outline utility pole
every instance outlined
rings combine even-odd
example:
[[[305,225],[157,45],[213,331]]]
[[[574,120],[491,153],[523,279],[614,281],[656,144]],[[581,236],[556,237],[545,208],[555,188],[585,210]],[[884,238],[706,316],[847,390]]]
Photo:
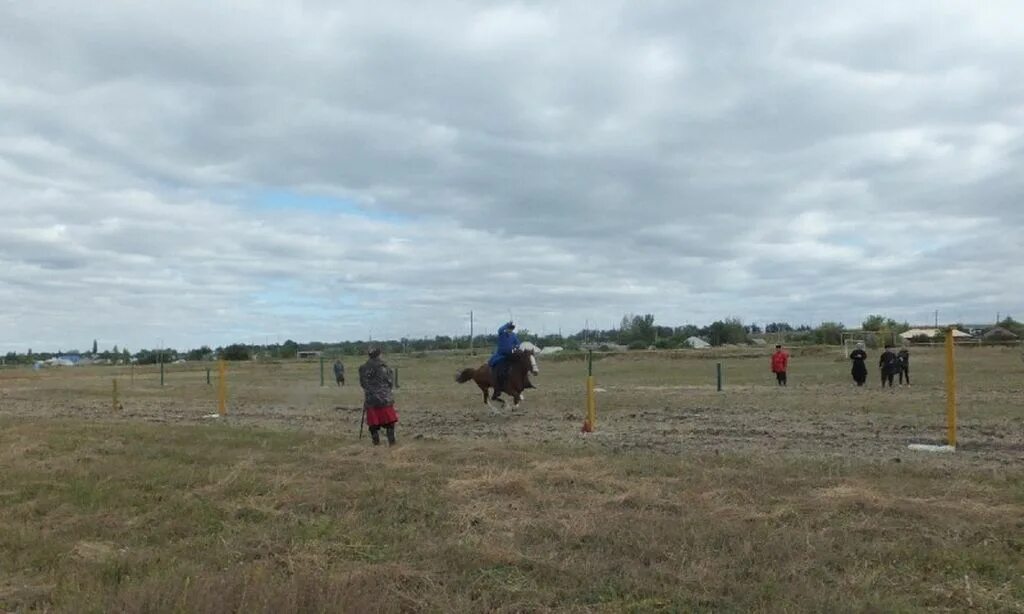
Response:
[[[474,315],[472,309],[469,314],[470,318],[470,341],[469,346],[471,355],[475,355],[474,344]]]
[[[938,310],[936,310],[935,313],[935,328],[938,328]]]

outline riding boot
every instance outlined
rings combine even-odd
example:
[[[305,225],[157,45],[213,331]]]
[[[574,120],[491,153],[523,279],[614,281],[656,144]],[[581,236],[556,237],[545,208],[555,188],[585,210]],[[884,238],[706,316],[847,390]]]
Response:
[[[369,427],[370,436],[371,436],[372,443],[376,446],[380,444],[380,426],[378,425]]]
[[[394,424],[390,424],[385,426],[387,440],[390,447],[396,444],[395,428]]]

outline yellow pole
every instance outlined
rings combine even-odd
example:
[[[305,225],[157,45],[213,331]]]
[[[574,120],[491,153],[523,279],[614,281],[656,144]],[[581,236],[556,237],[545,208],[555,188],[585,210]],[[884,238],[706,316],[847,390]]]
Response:
[[[118,389],[117,380],[113,378],[112,383],[112,407],[115,412],[119,409],[118,396]]]
[[[226,415],[226,405],[227,385],[226,376],[227,372],[226,363],[223,359],[219,361],[218,370],[219,377],[218,386],[218,413],[221,417]]]
[[[953,328],[948,328],[945,342],[946,372],[947,414],[947,444],[951,447],[956,447],[957,443],[957,412],[956,389],[956,374],[954,350],[954,343]]]

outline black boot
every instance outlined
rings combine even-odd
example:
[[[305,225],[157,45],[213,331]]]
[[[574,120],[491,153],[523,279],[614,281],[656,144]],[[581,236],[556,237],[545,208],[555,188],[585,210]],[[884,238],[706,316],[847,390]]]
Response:
[[[380,426],[372,426],[369,429],[372,442],[374,446],[380,445]]]
[[[386,431],[386,435],[389,446],[392,446],[396,444],[395,428],[396,427],[392,424],[385,426]]]

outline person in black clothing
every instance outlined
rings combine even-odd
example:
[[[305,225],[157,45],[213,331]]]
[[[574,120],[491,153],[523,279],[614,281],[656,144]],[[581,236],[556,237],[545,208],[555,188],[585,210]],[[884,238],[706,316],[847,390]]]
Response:
[[[858,342],[855,350],[850,354],[849,358],[853,361],[851,374],[858,387],[863,386],[866,381],[868,373],[866,365],[867,354],[865,350],[863,342]]]
[[[900,363],[899,382],[902,386],[904,383],[904,379],[907,386],[910,386],[909,367],[909,362],[910,358],[908,349],[903,348],[899,350],[897,357]]]
[[[897,373],[900,372],[900,363],[897,355],[893,350],[891,345],[886,345],[885,350],[880,357],[879,364],[881,371],[882,387],[884,388],[887,382],[891,389],[894,385],[894,379]]]

